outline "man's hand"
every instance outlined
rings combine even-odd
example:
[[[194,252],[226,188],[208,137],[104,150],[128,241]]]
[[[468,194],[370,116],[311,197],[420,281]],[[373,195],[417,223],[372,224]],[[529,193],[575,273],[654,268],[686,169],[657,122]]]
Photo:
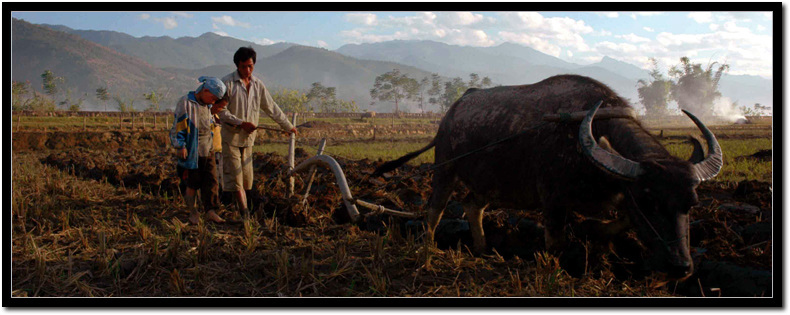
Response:
[[[292,128],[291,130],[287,131],[283,130],[282,132],[287,135],[289,135],[293,133],[295,135],[299,134],[297,132],[297,131],[296,127]]]
[[[217,114],[223,109],[227,106],[228,102],[222,99],[218,100],[212,105],[212,106],[210,110],[212,115],[216,115]]]
[[[180,159],[184,160],[187,158],[188,154],[187,148],[183,147],[179,149],[177,149],[176,153],[176,157]]]
[[[243,129],[248,133],[251,133],[256,130],[256,126],[253,124],[249,122],[244,122],[239,126]]]

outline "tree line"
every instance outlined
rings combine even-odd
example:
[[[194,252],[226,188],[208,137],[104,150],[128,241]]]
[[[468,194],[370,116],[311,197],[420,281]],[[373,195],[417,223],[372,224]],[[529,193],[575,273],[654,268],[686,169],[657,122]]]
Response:
[[[648,79],[640,79],[636,84],[639,100],[644,107],[646,117],[660,117],[672,114],[668,106],[671,101],[677,102],[679,108],[704,117],[712,116],[715,111],[715,101],[722,96],[718,88],[720,79],[729,68],[728,64],[712,63],[704,67],[700,64],[691,63],[689,57],[682,57],[679,64],[671,66],[665,75],[659,68],[655,58],[650,58],[652,65]],[[429,104],[444,112],[470,88],[485,88],[493,85],[490,78],[470,72],[468,82],[461,78],[444,79],[436,72],[419,80],[410,77],[397,68],[376,77],[370,93],[372,106],[376,101],[392,103],[394,112],[399,113],[406,102],[410,102],[423,112]],[[12,109],[44,111],[64,110],[79,111],[88,97],[87,93],[75,96],[71,88],[63,89],[67,80],[46,69],[41,75],[41,93],[33,89],[30,82],[12,81]],[[309,90],[279,88],[271,91],[273,99],[286,112],[359,112],[360,108],[356,101],[338,99],[336,87],[325,86],[319,82],[314,82]],[[161,111],[160,103],[169,96],[170,90],[142,93],[142,98],[129,97],[111,93],[109,86],[100,86],[95,91],[94,97],[108,111],[108,103],[114,103],[114,109],[123,112],[139,111],[134,105],[139,99],[148,102],[143,111]],[[739,106],[736,101],[724,109],[731,113],[737,112],[746,116],[757,116],[771,113],[771,107],[756,103],[753,107]]]
[[[73,98],[71,89],[62,90],[67,80],[63,77],[56,76],[51,70],[45,70],[42,74],[41,88],[44,92],[39,92],[33,89],[31,82],[12,81],[12,110],[54,111],[58,110],[79,111],[89,94],[85,93],[78,98]],[[359,112],[359,107],[354,100],[348,101],[336,98],[336,87],[326,87],[318,82],[314,82],[310,90],[305,91],[282,88],[272,91],[272,97],[281,107],[284,111],[297,112]],[[114,102],[114,109],[123,112],[135,112],[139,110],[135,105],[139,100],[147,101],[147,106],[142,111],[161,111],[161,102],[169,96],[170,89],[163,91],[156,90],[146,93],[142,93],[142,98],[130,97],[111,92],[109,86],[100,86],[95,91],[94,97],[107,112],[110,101]]]
[[[675,101],[680,109],[684,109],[700,116],[707,117],[713,116],[716,109],[715,102],[722,96],[718,88],[720,80],[729,69],[729,64],[711,63],[704,67],[700,64],[691,63],[689,57],[681,57],[680,63],[669,68],[666,76],[660,70],[655,58],[650,59],[652,65],[648,80],[638,80],[637,87],[639,98],[645,109],[645,115],[652,118],[665,116],[670,114],[669,103]],[[718,110],[730,113],[740,112],[743,116],[756,116],[769,113],[771,108],[757,103],[751,108],[744,106],[738,106],[737,102],[734,102]]]
[[[57,75],[49,70],[45,70],[40,76],[42,81],[41,86],[43,94],[33,89],[30,81],[21,82],[12,80],[12,110],[54,111],[59,110],[77,111],[81,110],[84,103],[88,98],[88,93],[75,97],[72,89],[68,88],[64,89],[66,79]],[[115,101],[115,109],[122,112],[134,112],[138,110],[135,106],[136,98],[124,96],[118,93],[112,94],[106,85],[95,90],[95,97],[104,107],[104,111],[108,110],[107,105],[110,100]],[[160,102],[169,95],[170,88],[164,92],[152,91],[148,93],[142,93],[142,99],[148,101],[148,105],[143,111],[160,111]]]
[[[491,79],[487,77],[482,78],[476,73],[469,74],[469,81],[465,82],[462,78],[458,77],[445,81],[435,72],[429,77],[425,77],[419,80],[410,77],[406,74],[401,73],[399,69],[394,69],[376,77],[374,85],[370,92],[374,104],[376,100],[394,102],[394,113],[399,113],[402,101],[411,101],[417,104],[420,111],[425,112],[425,103],[439,106],[440,112],[446,112],[452,104],[464,94],[467,89],[488,87],[492,85]]]

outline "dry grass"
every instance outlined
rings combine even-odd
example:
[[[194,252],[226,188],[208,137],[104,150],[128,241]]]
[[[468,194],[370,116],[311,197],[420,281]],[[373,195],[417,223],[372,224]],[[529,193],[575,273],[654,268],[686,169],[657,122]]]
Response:
[[[42,156],[14,154],[13,199],[13,296],[537,296],[579,295],[644,296],[644,292],[621,290],[639,283],[615,281],[613,274],[574,280],[561,270],[556,257],[541,252],[535,261],[472,256],[465,246],[444,250],[427,247],[412,234],[402,235],[396,228],[380,233],[364,231],[354,225],[333,223],[330,216],[320,217],[320,222],[301,228],[280,224],[276,216],[249,220],[237,225],[218,225],[202,222],[196,226],[185,225],[187,213],[179,201],[161,195],[143,194],[136,188],[125,188],[79,177],[38,162]],[[629,284],[620,288],[593,290],[601,281]],[[645,293],[651,296],[667,296],[665,291],[655,290]]]
[[[276,174],[282,161],[269,161],[276,166],[263,166],[256,170],[257,182],[256,190],[270,198],[266,211],[238,224],[214,224],[201,221],[197,226],[185,224],[188,215],[177,191],[165,185],[159,189],[87,176],[78,167],[55,167],[41,161],[51,152],[13,153],[12,158],[12,296],[313,296],[358,297],[397,296],[403,297],[548,296],[636,296],[641,297],[672,296],[677,294],[657,276],[634,278],[619,276],[605,263],[587,267],[586,260],[595,258],[585,243],[585,265],[583,275],[573,278],[555,255],[539,250],[531,257],[503,256],[495,252],[475,257],[462,242],[441,250],[422,241],[422,231],[403,229],[404,221],[385,220],[383,229],[369,229],[362,225],[337,222],[335,210],[343,211],[337,191],[327,174],[319,173],[315,186],[320,186],[320,198],[312,197],[307,208],[290,207],[280,195],[287,182]],[[706,257],[743,264],[770,265],[771,251],[739,239],[741,234],[732,231],[734,221],[768,220],[719,212],[720,201],[706,196],[705,205],[692,213],[693,232],[707,237],[692,246],[708,249]],[[372,191],[366,197],[386,198],[407,208],[414,207],[393,194]],[[363,174],[347,174],[352,185],[363,182]],[[421,187],[430,181],[428,177],[403,184]],[[720,182],[704,187],[710,190],[733,185]],[[226,218],[235,217],[230,209],[222,208],[219,214]],[[722,141],[726,152],[738,144]],[[362,165],[357,162],[343,161],[352,168]],[[99,151],[83,150],[80,154],[92,154]],[[689,149],[679,143],[678,152]],[[121,155],[111,155],[106,158],[126,158]],[[305,184],[298,179],[297,191]]]

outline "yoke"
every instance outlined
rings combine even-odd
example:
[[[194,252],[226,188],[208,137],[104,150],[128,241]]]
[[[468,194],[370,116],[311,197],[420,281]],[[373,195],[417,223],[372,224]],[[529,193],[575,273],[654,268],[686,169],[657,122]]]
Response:
[[[637,119],[636,111],[629,107],[609,107],[607,108],[602,108],[598,110],[595,116],[596,120],[606,119],[627,118]],[[580,111],[568,113],[545,114],[541,120],[549,122],[562,122],[566,123],[573,122],[581,122],[590,110],[586,111]]]

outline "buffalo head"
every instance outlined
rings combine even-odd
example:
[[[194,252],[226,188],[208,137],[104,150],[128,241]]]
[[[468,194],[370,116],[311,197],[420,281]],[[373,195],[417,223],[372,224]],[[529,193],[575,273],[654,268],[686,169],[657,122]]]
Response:
[[[624,202],[641,241],[647,245],[652,255],[649,260],[656,270],[666,272],[671,279],[680,279],[689,276],[693,270],[693,263],[689,252],[688,215],[690,208],[698,204],[696,188],[701,182],[717,175],[722,166],[722,154],[721,149],[714,135],[698,118],[684,110],[685,114],[693,120],[704,136],[708,146],[708,156],[703,156],[699,142],[695,142],[695,153],[690,162],[665,154],[659,154],[636,161],[630,160],[613,151],[602,148],[592,135],[592,120],[601,103],[599,102],[588,113],[581,125],[579,134],[582,147],[585,154],[598,168],[627,182]]]

